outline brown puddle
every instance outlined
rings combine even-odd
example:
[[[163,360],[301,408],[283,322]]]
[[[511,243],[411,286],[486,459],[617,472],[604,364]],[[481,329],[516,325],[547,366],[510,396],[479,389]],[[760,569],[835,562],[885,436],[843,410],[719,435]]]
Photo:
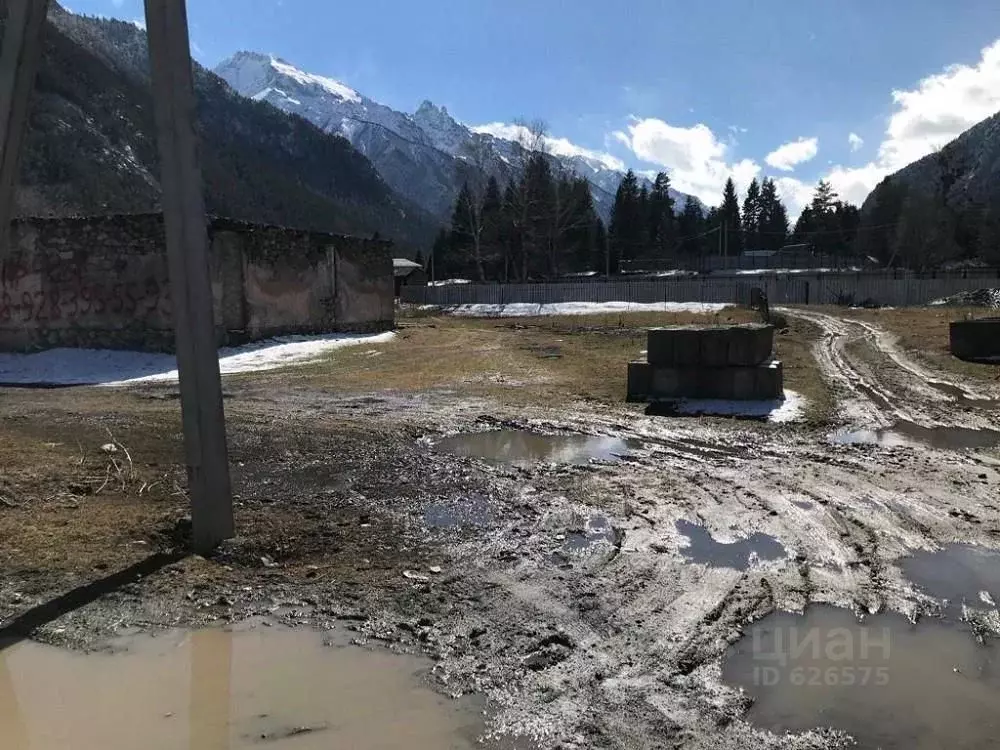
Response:
[[[689,561],[715,567],[726,567],[738,570],[747,570],[756,563],[784,559],[787,555],[785,548],[775,537],[758,532],[747,537],[730,543],[716,541],[706,527],[682,519],[676,521],[675,526],[678,532],[686,537],[690,544],[680,549],[682,556]]]
[[[994,430],[944,426],[940,426],[928,428],[909,421],[900,421],[890,428],[884,429],[844,428],[833,433],[829,438],[832,443],[840,445],[877,445],[886,447],[924,445],[943,450],[974,450],[994,447],[1000,445],[1000,432]]]
[[[434,444],[437,449],[463,456],[476,457],[505,463],[544,462],[585,465],[592,459],[607,461],[614,461],[641,446],[641,442],[604,436],[578,435],[547,435],[524,430],[499,430],[475,433],[463,433],[441,439]]]
[[[82,654],[26,641],[0,649],[0,747],[7,750],[233,750],[246,748],[387,750],[404,747],[419,750],[461,750],[482,747],[475,740],[483,728],[482,703],[472,698],[453,700],[436,693],[419,675],[429,664],[419,658],[345,645],[324,645],[324,635],[313,631],[262,627],[238,632],[211,630],[138,637],[116,642],[117,653]]]
[[[901,750],[976,749],[995,746],[1000,732],[1000,657],[993,645],[979,645],[968,627],[927,618],[915,626],[899,614],[881,614],[868,617],[861,625],[850,611],[823,605],[809,606],[804,615],[776,612],[756,623],[729,651],[722,667],[725,682],[744,688],[754,700],[745,717],[750,722],[779,733],[829,727],[849,732],[863,749]]]
[[[1000,400],[996,399],[980,399],[971,397],[961,388],[952,384],[934,381],[928,381],[928,384],[943,393],[954,398],[961,405],[981,408],[989,410],[1000,409]]]

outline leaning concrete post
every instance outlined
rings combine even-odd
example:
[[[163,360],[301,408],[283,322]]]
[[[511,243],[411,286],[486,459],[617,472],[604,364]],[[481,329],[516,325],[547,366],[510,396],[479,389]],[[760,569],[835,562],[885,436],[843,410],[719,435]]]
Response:
[[[171,295],[173,303],[178,366],[195,550],[204,553],[234,533],[234,525],[220,375],[218,363],[208,251],[207,223],[195,133],[195,100],[185,0],[145,0],[145,7],[159,151]]]
[[[13,216],[21,145],[26,127],[31,93],[34,87],[36,73],[41,56],[42,38],[49,0],[6,0],[7,14],[0,60],[0,241],[0,257],[7,255],[10,239],[10,226]]]

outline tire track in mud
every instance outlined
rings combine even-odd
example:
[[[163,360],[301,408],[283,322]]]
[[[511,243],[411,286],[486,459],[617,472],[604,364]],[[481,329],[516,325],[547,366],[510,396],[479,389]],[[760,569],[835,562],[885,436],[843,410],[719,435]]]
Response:
[[[821,329],[822,337],[814,347],[814,354],[821,369],[833,387],[846,395],[840,401],[839,410],[842,418],[860,427],[885,428],[901,420],[926,426],[950,425],[977,428],[985,426],[984,419],[955,409],[955,405],[986,406],[994,403],[988,395],[969,388],[908,359],[895,342],[893,336],[875,324],[802,309],[781,308],[782,313],[808,321]]]

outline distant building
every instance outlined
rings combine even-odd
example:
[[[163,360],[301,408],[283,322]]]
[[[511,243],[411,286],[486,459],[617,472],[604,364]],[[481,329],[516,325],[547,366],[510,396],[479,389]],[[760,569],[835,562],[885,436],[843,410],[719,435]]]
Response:
[[[425,286],[427,283],[427,275],[423,268],[420,264],[408,259],[402,258],[393,258],[393,267],[395,291],[395,296],[400,298],[402,286]]]

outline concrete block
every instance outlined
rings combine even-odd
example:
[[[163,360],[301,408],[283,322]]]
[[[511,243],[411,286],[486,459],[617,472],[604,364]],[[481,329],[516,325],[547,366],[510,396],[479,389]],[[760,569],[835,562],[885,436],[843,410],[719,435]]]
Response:
[[[650,364],[661,365],[675,365],[676,328],[652,328],[647,331],[647,359]]]
[[[672,364],[679,366],[691,366],[698,365],[701,360],[701,330],[689,328],[679,328],[674,331],[674,358]]]
[[[748,325],[746,326],[736,326],[731,329],[728,365],[733,366],[756,366],[769,360],[773,349],[774,329],[771,325]]]
[[[772,326],[759,324],[723,326],[685,326],[654,328],[649,330],[647,336],[648,362],[658,366],[702,366],[713,367],[757,365],[769,359],[773,348],[774,330]]]
[[[957,358],[970,361],[992,362],[1000,364],[1000,318],[992,317],[978,319],[957,321],[950,323],[950,352]]]
[[[628,395],[630,401],[687,399],[767,400],[780,398],[783,392],[783,374],[781,362],[774,361],[755,366],[723,367],[668,367],[639,362],[628,363]]]
[[[644,402],[648,400],[650,392],[650,387],[652,368],[648,362],[640,361],[633,361],[628,363],[627,370],[627,396],[626,398],[628,402]]]
[[[738,331],[734,329],[720,327],[703,330],[698,332],[700,343],[700,356],[697,364],[709,367],[724,367],[730,364],[730,345]]]
[[[699,381],[703,371],[693,367],[662,367],[653,365],[651,373],[649,393],[652,398],[684,398],[696,397],[700,386]]]
[[[730,373],[729,390],[722,398],[737,400],[754,400],[758,398],[757,381],[759,367],[732,367],[725,370]]]
[[[783,397],[783,367],[780,361],[774,360],[755,368],[756,382],[754,390],[757,399],[779,399]]]

